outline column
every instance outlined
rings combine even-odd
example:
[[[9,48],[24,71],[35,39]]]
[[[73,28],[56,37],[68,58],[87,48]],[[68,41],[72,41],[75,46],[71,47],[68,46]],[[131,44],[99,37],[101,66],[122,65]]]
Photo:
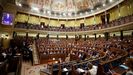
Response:
[[[75,22],[74,26],[76,27],[77,26],[76,23],[76,19],[75,17],[75,21],[74,24]]]
[[[87,35],[86,39],[88,40],[89,39],[89,35]]]
[[[109,37],[109,33],[107,32],[105,32],[104,35],[106,41],[108,41]]]
[[[12,38],[15,38],[17,35],[18,34],[14,31],[13,30],[13,34]]]
[[[59,39],[59,35],[57,35],[57,41]]]
[[[96,34],[97,33],[94,34],[95,38],[94,37],[95,41],[97,39]]]
[[[63,28],[61,24],[60,24],[60,20],[58,18],[58,25],[59,23],[61,28]]]
[[[39,37],[40,33],[39,32],[36,36],[37,39],[39,39]]]
[[[68,39],[68,35],[66,33],[66,39]]]
[[[25,23],[26,28],[29,29],[29,24],[28,26],[29,22],[30,14],[28,14],[28,19]]]
[[[118,4],[118,9],[119,19],[121,17],[120,8],[120,4]]]
[[[104,12],[105,16],[105,26],[107,23],[107,12],[106,11]]]
[[[50,19],[49,17],[49,21],[47,27],[48,29],[50,25]]]
[[[79,38],[77,34],[75,34],[75,41],[78,41],[78,37]]]
[[[87,37],[85,33],[84,35],[84,41],[88,40],[87,39]]]
[[[28,32],[26,32],[26,39],[28,39]]]
[[[96,16],[94,14],[94,26],[96,23]]]
[[[120,38],[122,41],[124,37],[123,36],[123,31],[121,29],[120,34]]]
[[[48,35],[47,33],[46,38],[49,39],[49,34]]]

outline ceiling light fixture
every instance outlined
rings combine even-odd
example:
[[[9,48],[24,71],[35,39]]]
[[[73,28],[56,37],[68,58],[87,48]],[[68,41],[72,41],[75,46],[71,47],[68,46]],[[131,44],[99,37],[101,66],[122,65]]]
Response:
[[[88,14],[87,10],[85,13],[86,14]]]
[[[80,13],[80,17],[82,14],[83,13]]]
[[[46,14],[46,11],[43,11],[44,14]]]
[[[20,7],[22,7],[22,4],[17,2],[16,1],[16,5]]]
[[[41,27],[43,28],[43,24]]]
[[[36,7],[32,7],[32,11],[33,10],[38,12],[40,10]]]
[[[103,4],[103,6],[106,6],[106,4]]]
[[[113,0],[109,0],[109,2],[113,2]]]
[[[68,16],[72,16],[72,13],[68,13]]]
[[[50,14],[51,12],[52,11],[47,11],[47,14]]]
[[[22,7],[22,4],[19,3],[18,6]]]
[[[51,15],[51,11],[48,10],[47,13],[49,15]]]
[[[93,12],[93,10],[90,11]]]
[[[63,13],[63,16],[66,16],[66,13]]]

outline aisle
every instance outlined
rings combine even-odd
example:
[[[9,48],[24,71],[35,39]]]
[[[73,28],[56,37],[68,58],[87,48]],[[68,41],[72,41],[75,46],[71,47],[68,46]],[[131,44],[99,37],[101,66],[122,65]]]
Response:
[[[32,66],[30,62],[23,62],[22,64],[21,75],[40,75],[40,69],[44,69],[45,67],[45,65],[40,65]]]
[[[34,40],[32,47],[33,51],[32,55],[33,53],[33,64],[35,65],[39,64],[38,54],[36,50],[35,42]]]
[[[44,69],[45,67],[45,65],[38,65],[39,63],[38,55],[36,50],[35,41],[34,42],[32,46],[31,44],[32,49],[33,59],[33,66],[31,62],[22,62],[21,75],[40,75],[40,69]]]

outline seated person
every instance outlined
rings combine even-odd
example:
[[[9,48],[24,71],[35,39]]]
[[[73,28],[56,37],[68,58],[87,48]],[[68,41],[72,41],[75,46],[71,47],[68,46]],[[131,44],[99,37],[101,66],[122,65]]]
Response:
[[[65,58],[65,62],[70,62],[70,54],[67,54],[69,55]]]
[[[0,55],[0,62],[5,60],[7,56],[8,55],[4,52],[1,52]]]
[[[4,55],[3,57],[2,53],[0,53],[0,62],[3,62],[4,60]]]
[[[89,65],[89,73],[92,75],[96,75],[97,73],[97,71],[98,67],[94,65]]]
[[[4,57],[5,59],[7,55],[4,51],[2,54]]]
[[[77,68],[77,70],[76,68],[77,72],[82,73],[86,71],[81,68]]]
[[[133,58],[128,58],[126,62],[126,64],[129,68],[129,69],[126,73],[126,75],[133,75]]]

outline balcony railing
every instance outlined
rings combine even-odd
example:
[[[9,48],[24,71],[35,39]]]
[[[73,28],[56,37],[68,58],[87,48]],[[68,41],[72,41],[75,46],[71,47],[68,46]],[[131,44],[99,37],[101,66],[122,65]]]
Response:
[[[133,22],[133,15],[131,15],[124,17],[120,17],[119,19],[111,21],[111,22],[104,24],[89,25],[88,26],[80,27],[59,27],[45,26],[42,27],[42,25],[38,25],[23,23],[17,22],[17,24],[15,24],[14,28],[30,29],[37,30],[53,31],[67,32],[82,31],[97,30],[111,27],[118,26],[128,23]]]

